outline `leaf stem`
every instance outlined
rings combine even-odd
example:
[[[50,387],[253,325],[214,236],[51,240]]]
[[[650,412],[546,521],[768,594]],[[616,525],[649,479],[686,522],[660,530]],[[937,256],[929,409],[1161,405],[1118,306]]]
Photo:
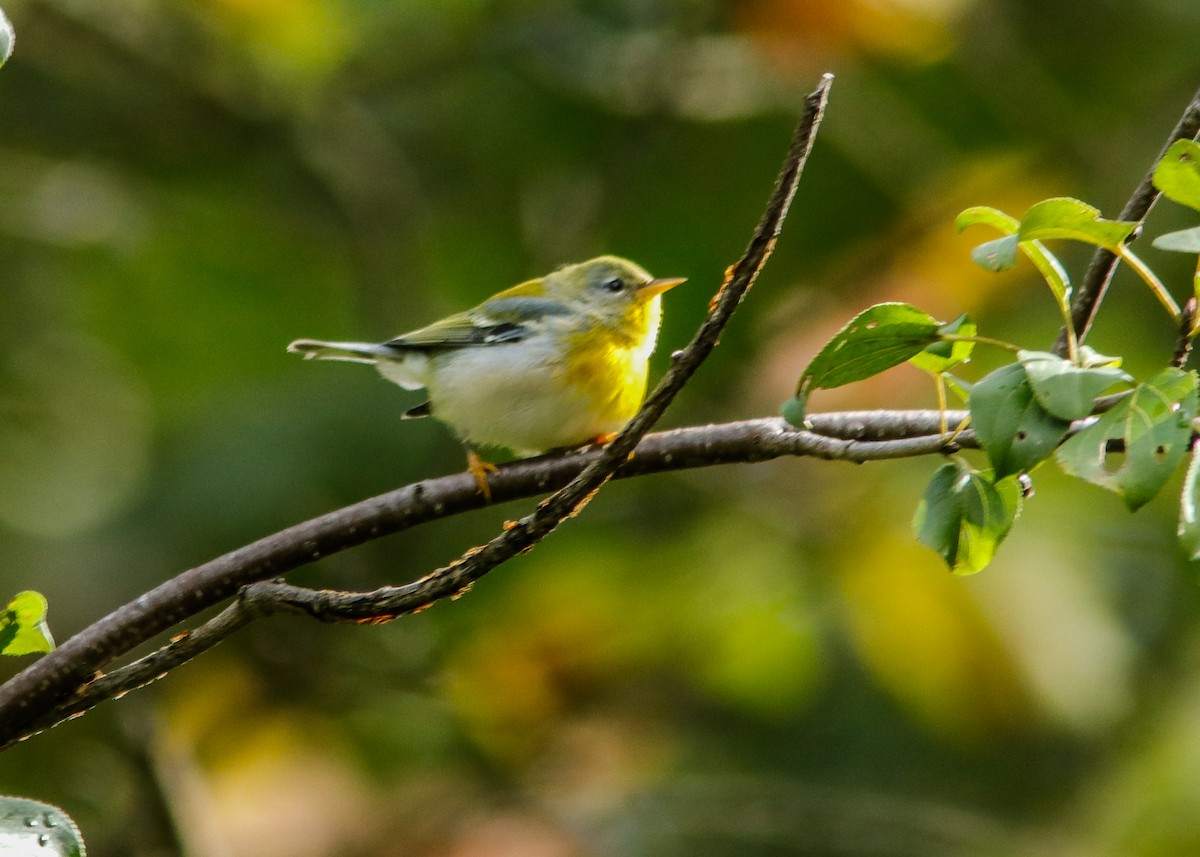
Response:
[[[997,347],[1014,353],[1018,353],[1022,350],[1019,346],[997,339],[985,336],[976,335],[968,336],[953,334],[940,334],[939,337],[942,341],[955,342],[970,342]]]
[[[946,416],[947,403],[945,387],[945,382],[941,373],[937,373],[934,378],[939,418],[939,427],[942,434],[948,433],[948,428]]]
[[[1074,327],[1072,316],[1071,304],[1064,298],[1058,301],[1059,307],[1064,323],[1063,332],[1065,337],[1067,352],[1067,358],[1075,367],[1080,365],[1079,339]]]
[[[1147,285],[1155,296],[1171,316],[1173,321],[1178,324],[1181,318],[1181,310],[1164,285],[1147,265],[1126,246],[1121,244],[1116,251],[1119,258],[1127,264]]]
[[[1197,267],[1193,279],[1193,293],[1196,299],[1200,301],[1200,257],[1197,258]],[[1200,327],[1200,316],[1192,320],[1193,324],[1188,336],[1194,337]]]
[[[1053,295],[1064,322],[1064,332],[1067,350],[1067,358],[1075,365],[1079,365],[1079,343],[1072,319],[1071,299],[1072,289],[1068,274],[1056,256],[1048,250],[1041,240],[1030,240],[1019,243],[1020,248],[1043,276]]]

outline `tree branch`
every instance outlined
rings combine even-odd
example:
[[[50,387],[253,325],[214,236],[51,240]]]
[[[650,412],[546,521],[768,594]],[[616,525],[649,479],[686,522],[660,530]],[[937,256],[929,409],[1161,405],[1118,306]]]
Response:
[[[175,577],[82,631],[0,687],[0,746],[6,746],[59,706],[71,707],[88,681],[115,658],[202,609],[226,599],[240,588],[386,533],[381,524],[361,531],[346,508],[260,541]],[[687,347],[672,356],[672,365],[636,415],[607,447],[600,451],[564,486],[481,548],[476,548],[417,582],[417,597],[428,603],[459,593],[494,567],[527,550],[583,508],[596,491],[612,477],[716,345],[723,330],[771,254],[823,116],[833,78],[827,73],[806,102],[774,189],[745,253],[729,270],[710,303],[708,315]],[[444,513],[452,502],[460,511],[471,503],[463,490],[442,502],[426,498],[426,482],[401,490],[408,502],[377,510],[395,525],[391,532]],[[495,478],[488,482],[497,497]]]
[[[180,575],[208,579],[216,590],[241,579],[235,600],[218,615],[140,659],[89,682],[21,727],[18,734],[0,736],[0,747],[150,682],[211,648],[256,618],[280,612],[296,613],[325,621],[381,622],[418,610],[434,602],[435,574],[402,586],[390,586],[364,593],[310,590],[263,578],[261,570],[267,560],[277,573],[292,569],[289,545],[306,542],[315,554],[324,555],[349,546],[351,535],[360,543],[431,520],[486,506],[470,474],[460,473],[413,484],[294,527]],[[782,457],[811,457],[857,463],[943,453],[953,448],[976,446],[972,432],[959,432],[951,446],[940,428],[943,419],[952,426],[966,418],[966,412],[910,411],[865,411],[809,415],[811,430],[795,429],[777,417],[679,429],[647,435],[613,476],[618,479],[725,464],[762,462]],[[535,496],[568,484],[604,454],[593,447],[580,452],[545,456],[502,464],[488,479],[495,503]],[[152,613],[188,609],[193,614],[210,603],[190,608],[175,603],[179,589],[171,581],[139,598]],[[246,565],[248,555],[261,558],[256,564]],[[216,577],[227,582],[217,588]]]
[[[1072,302],[1072,325],[1077,333],[1079,343],[1083,342],[1114,275],[1118,260],[1117,256],[1107,249],[1098,248],[1093,256]],[[1143,222],[1160,196],[1152,181],[1155,168],[1171,145],[1179,139],[1195,139],[1200,132],[1200,90],[1193,97],[1150,168],[1121,211],[1117,220]],[[1055,352],[1061,356],[1066,356],[1067,337],[1065,329],[1060,332],[1054,347]]]

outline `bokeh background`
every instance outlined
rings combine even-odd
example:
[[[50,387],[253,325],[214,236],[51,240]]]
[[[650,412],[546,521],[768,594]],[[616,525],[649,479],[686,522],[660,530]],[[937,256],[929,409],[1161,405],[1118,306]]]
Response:
[[[1050,300],[1028,268],[991,276],[968,263],[968,248],[992,234],[954,234],[955,213],[985,203],[1017,213],[1043,196],[1078,195],[1115,216],[1200,82],[1200,4],[1184,0],[444,0],[3,0],[18,34],[16,56],[0,73],[0,591],[42,590],[60,640],[174,573],[297,521],[417,479],[462,468],[461,450],[441,426],[398,420],[417,400],[357,366],[304,364],[283,349],[295,337],[386,338],[565,262],[613,251],[690,284],[669,294],[660,355],[684,343],[761,212],[804,95],[825,70],[837,74],[831,106],[777,253],[711,360],[668,413],[664,426],[772,415],[823,338],[871,302],[906,299],[945,319],[970,310],[984,333],[1045,348],[1058,328]],[[1018,527],[985,573],[957,579],[909,535],[910,516],[936,461],[852,465],[784,461],[615,483],[539,549],[495,571],[465,597],[383,627],[331,627],[284,617],[262,622],[160,682],[3,754],[0,790],[61,804],[80,824],[95,857],[393,855],[456,857],[683,855],[1172,857],[1200,851],[1200,606],[1194,570],[1174,545],[1174,490],[1134,516],[1114,497],[1042,469]],[[356,589],[409,580],[448,560],[532,506],[527,500],[369,544],[294,575],[298,582]],[[1169,357],[1170,322],[1131,277],[1119,276],[1091,342],[1145,377]],[[816,396],[816,409],[932,405],[929,380],[904,367],[879,380]],[[1183,294],[1191,277],[1184,262],[1146,248],[1143,255]],[[1161,206],[1150,232],[1192,225],[1187,212]],[[966,374],[977,377],[1001,359],[983,352]],[[1087,253],[1063,253],[1078,278]]]

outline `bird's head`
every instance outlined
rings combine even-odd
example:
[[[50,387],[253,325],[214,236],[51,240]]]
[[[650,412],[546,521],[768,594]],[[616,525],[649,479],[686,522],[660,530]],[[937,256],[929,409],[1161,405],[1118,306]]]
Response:
[[[684,282],[685,278],[655,278],[637,264],[617,256],[602,256],[587,261],[563,267],[546,276],[544,282],[546,294],[578,307],[595,320],[638,339],[657,331],[661,313],[659,298],[664,292]]]

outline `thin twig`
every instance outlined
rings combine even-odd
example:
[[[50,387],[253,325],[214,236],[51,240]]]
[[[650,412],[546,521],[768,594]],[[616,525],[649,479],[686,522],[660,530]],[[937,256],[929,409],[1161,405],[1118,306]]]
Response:
[[[1193,297],[1186,301],[1182,310],[1176,346],[1170,365],[1182,369],[1185,365],[1192,350],[1195,327],[1197,316],[1197,299]]]
[[[943,423],[963,424],[967,411],[912,410],[904,411],[869,410],[808,415],[811,430],[796,429],[777,417],[671,430],[647,435],[613,476],[618,479],[725,464],[762,462],[782,457],[808,457],[857,463],[944,454],[962,448],[978,448],[978,440],[970,430],[943,431]],[[213,618],[177,636],[156,651],[85,684],[78,693],[26,725],[22,734],[7,740],[0,748],[151,682],[205,652],[252,621],[276,613],[293,613],[328,622],[379,623],[429,605],[428,578],[402,586],[387,586],[368,592],[316,590],[290,585],[279,579],[255,582],[241,588],[233,602]],[[543,493],[566,484],[602,454],[593,448],[571,455],[548,456],[503,464],[489,479],[495,503]],[[470,474],[457,474],[423,482],[427,496],[447,515],[457,512],[457,503],[443,504],[440,498],[464,497],[473,509],[485,505]],[[395,521],[378,515],[381,497],[340,510],[361,530],[394,530]],[[1096,413],[1104,412],[1128,393],[1097,399]],[[1074,424],[1069,436],[1089,424],[1087,419]],[[301,525],[316,531],[322,523],[320,519]],[[392,494],[411,496],[405,488]]]
[[[1099,248],[1094,254],[1076,293],[1072,305],[1072,322],[1080,344],[1084,340],[1113,277],[1119,258],[1109,250]],[[1160,194],[1153,184],[1153,175],[1155,168],[1171,145],[1179,139],[1195,139],[1200,132],[1200,90],[1193,97],[1150,168],[1118,216],[1118,220],[1142,222],[1152,209]],[[1056,353],[1063,357],[1067,347],[1067,333],[1065,329],[1060,332],[1054,347]],[[1135,237],[1141,229],[1134,231]]]
[[[67,704],[107,663],[200,610],[223,600],[248,583],[263,580],[384,533],[378,526],[362,533],[342,510],[283,532],[180,575],[106,616],[0,686],[0,747],[24,733],[26,725],[41,721],[54,705]],[[566,485],[483,547],[471,551],[421,580],[423,596],[432,601],[453,595],[501,563],[532,546],[583,507],[593,494],[617,471],[641,439],[714,348],[724,328],[771,254],[823,115],[833,78],[825,74],[816,90],[809,95],[771,198],[742,258],[731,267],[710,305],[709,313],[689,345],[673,357],[671,366],[645,404],[619,435]],[[425,501],[423,483],[410,487],[404,506],[388,510],[401,519],[443,514],[449,501],[440,508]],[[497,483],[488,479],[494,495]]]

